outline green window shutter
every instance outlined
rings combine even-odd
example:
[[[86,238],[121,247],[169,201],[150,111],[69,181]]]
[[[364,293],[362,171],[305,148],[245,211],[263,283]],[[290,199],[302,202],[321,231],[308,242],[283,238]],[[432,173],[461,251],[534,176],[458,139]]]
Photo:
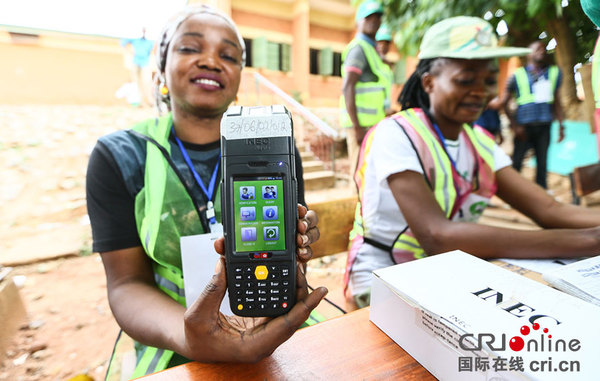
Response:
[[[285,72],[287,72],[291,70],[291,45],[287,44],[282,44],[281,47],[282,51],[281,58],[282,62],[281,63],[281,70]]]
[[[395,63],[394,68],[394,83],[397,84],[402,84],[406,82],[406,60],[405,58],[401,58]]]
[[[252,61],[253,67],[260,68],[266,68],[268,63],[267,58],[268,42],[265,37],[260,37],[252,40]]]
[[[280,70],[279,49],[279,44],[277,43],[272,42],[268,42],[267,49],[267,68],[271,70]]]
[[[333,74],[333,52],[331,48],[325,48],[319,51],[319,74],[328,76]]]

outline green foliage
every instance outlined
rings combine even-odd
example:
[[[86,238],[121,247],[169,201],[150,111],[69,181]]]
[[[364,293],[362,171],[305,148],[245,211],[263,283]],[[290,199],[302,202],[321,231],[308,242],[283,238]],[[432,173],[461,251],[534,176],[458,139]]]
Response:
[[[436,0],[383,0],[383,4],[386,11],[385,19],[395,32],[394,41],[399,51],[404,54],[413,56],[417,54],[420,42],[426,30],[432,25],[446,18],[461,15],[467,15],[483,17],[487,14],[493,16],[488,21],[495,27],[502,21],[507,22],[508,28],[507,43],[519,46],[526,46],[538,37],[542,32],[546,31],[547,37],[543,39],[548,42],[552,37],[548,31],[548,23],[562,17],[566,20],[575,50],[575,62],[585,62],[593,50],[593,45],[598,34],[592,22],[586,17],[581,8],[579,0],[569,0],[567,6],[562,7],[562,0],[478,0],[458,1]]]

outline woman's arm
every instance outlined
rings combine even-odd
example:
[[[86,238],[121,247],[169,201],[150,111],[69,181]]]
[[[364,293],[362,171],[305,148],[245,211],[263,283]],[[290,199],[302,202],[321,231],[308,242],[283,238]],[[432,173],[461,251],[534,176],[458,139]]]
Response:
[[[482,258],[508,257],[513,258],[543,258],[594,255],[600,253],[600,228],[580,229],[575,230],[559,229],[535,231],[525,231],[501,228],[466,222],[454,222],[447,219],[439,206],[421,174],[411,171],[405,171],[388,177],[388,184],[399,206],[415,236],[425,251],[430,255],[458,249],[462,250]],[[533,200],[525,198],[521,204],[539,202],[537,193]]]
[[[132,248],[101,253],[106,275],[108,296],[110,307],[120,327],[132,338],[144,344],[161,348],[174,349],[177,345],[174,334],[182,330],[181,324],[185,308],[159,290],[155,284],[151,262],[141,246]]]
[[[529,217],[539,225],[544,228],[583,228],[600,226],[600,211],[588,208],[584,208],[574,205],[557,202],[554,198],[547,194],[545,190],[538,185],[524,178],[516,171],[511,167],[506,167],[497,172],[496,176],[498,187],[497,195],[503,200],[520,212]]]

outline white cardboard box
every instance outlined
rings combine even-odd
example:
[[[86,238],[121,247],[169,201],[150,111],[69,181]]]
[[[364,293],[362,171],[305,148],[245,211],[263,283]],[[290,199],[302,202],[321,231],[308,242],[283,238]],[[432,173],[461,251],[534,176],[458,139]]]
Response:
[[[460,251],[454,251],[374,271],[369,319],[440,380],[600,380],[600,308],[591,304],[509,271]],[[520,331],[524,326],[530,329],[526,336]],[[524,347],[516,351],[522,339]],[[538,323],[540,327],[535,331],[533,323]]]

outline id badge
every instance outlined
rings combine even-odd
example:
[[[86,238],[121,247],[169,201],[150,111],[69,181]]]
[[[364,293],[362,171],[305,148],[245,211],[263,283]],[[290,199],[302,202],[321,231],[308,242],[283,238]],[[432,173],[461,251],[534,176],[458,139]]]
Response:
[[[186,307],[189,308],[202,293],[214,274],[215,267],[221,256],[214,250],[214,241],[222,235],[222,224],[215,224],[214,229],[211,225],[211,233],[180,237],[180,241],[185,292],[186,298]],[[233,315],[229,305],[228,291],[226,291],[224,298],[221,304],[220,311],[226,315]],[[219,226],[221,234],[217,233]]]
[[[550,81],[542,77],[532,84],[532,89],[534,97],[534,103],[548,103],[552,96],[551,91]]]

